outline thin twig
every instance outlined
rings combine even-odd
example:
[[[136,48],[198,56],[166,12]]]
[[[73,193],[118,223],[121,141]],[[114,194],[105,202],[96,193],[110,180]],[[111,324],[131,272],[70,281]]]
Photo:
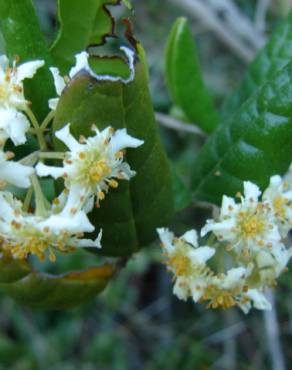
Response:
[[[285,370],[286,368],[280,340],[280,332],[277,317],[276,305],[274,293],[270,288],[267,292],[267,297],[270,302],[272,306],[272,310],[268,311],[264,311],[263,316],[264,314],[264,320],[268,349],[269,354],[271,358],[272,364],[272,370]]]
[[[236,4],[233,0],[205,0],[206,5],[210,7],[211,11],[218,15],[217,16],[221,15],[221,21],[223,24],[232,34],[237,35],[241,43],[246,43],[250,45],[255,51],[262,47],[266,43],[266,38],[264,33],[256,29],[255,25],[252,22],[241,10]]]
[[[193,124],[188,124],[181,121],[166,114],[158,112],[156,112],[155,115],[156,120],[163,126],[168,128],[182,132],[194,134],[205,138],[207,136],[206,135],[200,128]]]
[[[235,52],[242,60],[246,62],[250,62],[253,58],[256,52],[255,48],[248,47],[235,33],[234,29],[230,30],[218,16],[214,10],[214,6],[207,5],[205,1],[195,0],[170,0],[178,6],[182,7],[191,15],[197,18],[216,34],[221,40],[223,42]]]

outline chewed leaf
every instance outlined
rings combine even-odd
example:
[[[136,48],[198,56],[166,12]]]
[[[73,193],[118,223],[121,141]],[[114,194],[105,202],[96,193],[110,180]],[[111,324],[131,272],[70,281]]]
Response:
[[[80,135],[92,136],[91,128],[93,123],[100,129],[110,126],[114,128],[127,128],[127,132],[132,136],[145,142],[137,149],[128,149],[126,153],[126,161],[137,174],[129,181],[121,180],[117,189],[112,189],[100,205],[100,209],[96,209],[90,216],[91,221],[95,225],[97,230],[103,229],[102,247],[100,253],[105,255],[118,256],[129,255],[148,244],[156,238],[156,227],[167,225],[172,217],[173,207],[173,201],[170,170],[164,149],[160,140],[158,129],[155,121],[152,104],[148,89],[148,76],[143,64],[137,60],[135,67],[135,77],[133,81],[126,84],[120,80],[101,80],[93,78],[89,74],[83,73],[73,79],[60,98],[53,126],[54,132],[70,122],[71,132],[78,139]],[[56,150],[65,150],[60,142],[56,142]]]
[[[85,50],[89,45],[94,44],[98,45],[103,43],[106,36],[112,36],[114,32],[114,25],[112,17],[105,5],[115,5],[119,4],[119,0],[78,0],[74,1],[70,0],[58,0],[58,14],[60,25],[60,30],[58,36],[51,49],[55,65],[59,68],[62,74],[67,73],[71,66],[74,65],[74,56],[81,51]]]
[[[109,281],[115,274],[115,268],[111,265],[107,264],[100,267],[94,267],[82,272],[74,272],[59,276],[57,276],[36,272],[32,272],[23,278],[13,283],[7,284],[0,283],[0,289],[15,300],[17,303],[34,308],[47,309],[67,309],[87,302],[101,292],[106,286]]]

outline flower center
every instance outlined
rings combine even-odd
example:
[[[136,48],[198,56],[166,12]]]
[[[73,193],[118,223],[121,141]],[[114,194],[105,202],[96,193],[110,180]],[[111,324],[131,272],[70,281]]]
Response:
[[[286,211],[284,206],[288,203],[287,202],[284,198],[279,195],[273,199],[273,207],[275,211],[276,214],[283,219],[286,217]]]
[[[0,101],[3,102],[7,101],[10,95],[7,84],[0,84]]]
[[[192,273],[192,264],[189,258],[181,253],[176,253],[175,255],[168,258],[167,264],[169,268],[173,271],[175,271],[176,276],[190,276]]]
[[[91,189],[95,191],[98,184],[105,180],[111,175],[112,169],[108,165],[106,157],[102,155],[99,151],[94,150],[90,151],[78,152],[78,172],[77,177],[71,180],[81,183],[86,187]]]
[[[95,183],[99,182],[105,177],[111,174],[111,170],[106,164],[105,160],[98,160],[91,165],[89,170],[89,174],[91,181],[95,182]]]
[[[257,209],[256,211],[251,213],[247,212],[240,212],[239,214],[239,218],[238,222],[239,226],[239,230],[243,238],[246,239],[253,238],[257,236],[257,235],[261,235],[266,229],[266,224],[263,213],[262,211]]]

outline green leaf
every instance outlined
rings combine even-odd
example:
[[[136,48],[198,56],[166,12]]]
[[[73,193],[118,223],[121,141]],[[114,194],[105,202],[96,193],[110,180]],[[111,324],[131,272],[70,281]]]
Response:
[[[74,55],[84,50],[91,44],[101,44],[106,36],[113,35],[113,20],[105,5],[110,4],[114,5],[120,2],[117,0],[58,0],[58,15],[60,26],[60,31],[52,47],[51,51],[55,63],[64,75],[69,72],[67,71],[75,64]]]
[[[270,176],[277,174],[282,174],[287,171],[292,159],[292,63],[290,63],[246,101],[228,121],[221,124],[208,141],[194,164],[192,183],[192,187],[197,198],[213,202],[220,203],[223,194],[234,196],[237,192],[242,190],[242,181],[249,180],[257,184],[263,189],[268,185]]]
[[[178,174],[173,164],[171,164],[170,169],[171,167],[172,179],[172,186],[174,197],[174,207],[176,212],[180,211],[184,209],[190,205],[192,200],[191,192],[183,181]]]
[[[27,99],[33,102],[32,109],[40,119],[45,117],[48,112],[48,99],[55,95],[52,79],[48,67],[51,61],[46,43],[42,34],[36,14],[31,0],[0,0],[0,30],[6,43],[6,53],[11,61],[18,55],[20,58],[20,63],[27,61],[40,59],[46,62],[47,66],[41,68],[33,79],[25,81],[25,94]]]
[[[124,4],[128,9],[132,10],[133,8],[133,6],[130,0],[122,0]]]
[[[226,101],[223,107],[223,114],[227,115],[234,112],[237,109],[256,91],[258,87],[271,78],[292,60],[292,13],[290,13],[289,17],[281,23],[281,24],[274,33],[266,45],[258,54],[255,59],[250,65],[237,91],[230,96]]]
[[[218,118],[210,95],[204,83],[194,42],[189,26],[185,18],[178,18],[173,27],[168,40],[166,51],[166,78],[168,86],[175,104],[179,106],[184,112],[190,121],[198,125],[207,132],[212,132],[215,128],[218,122]]]
[[[100,209],[96,209],[91,216],[91,221],[96,225],[97,229],[102,228],[103,233],[101,253],[107,255],[130,255],[156,238],[156,227],[167,225],[171,218],[173,211],[173,205],[170,170],[164,149],[161,143],[153,112],[151,100],[148,89],[148,79],[143,63],[137,62],[135,70],[135,80],[127,85],[121,82],[98,81],[85,74],[81,74],[72,80],[60,99],[53,126],[55,132],[69,122],[71,123],[71,130],[77,139],[81,135],[89,136],[93,134],[90,129],[94,122],[101,130],[109,125],[115,128],[126,127],[130,135],[145,141],[140,148],[127,150],[127,161],[138,174],[129,181],[120,181],[118,188],[110,191],[105,200],[101,202]],[[56,146],[58,151],[64,149],[59,142]]]
[[[29,264],[25,261],[14,260],[14,259],[7,257],[2,257],[0,260],[0,283],[9,283],[14,282],[24,277],[30,273],[31,271]]]
[[[109,281],[115,274],[115,270],[112,265],[107,264],[99,267],[93,267],[85,271],[79,272],[73,272],[58,276],[51,275],[32,271],[25,277],[15,282],[8,284],[0,283],[0,289],[15,300],[17,303],[34,308],[47,309],[68,309],[87,302],[102,291],[106,286]]]

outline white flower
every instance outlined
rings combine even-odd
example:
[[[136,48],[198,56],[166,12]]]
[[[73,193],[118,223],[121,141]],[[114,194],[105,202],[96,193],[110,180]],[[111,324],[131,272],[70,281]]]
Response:
[[[11,108],[12,109],[0,108],[0,147],[4,147],[7,139],[10,138],[14,144],[14,145],[18,145],[26,143],[26,137],[25,135],[28,130],[30,126],[29,122],[27,118],[23,113],[19,112],[15,109]]]
[[[14,155],[11,153],[5,153],[0,150],[0,179],[1,185],[5,186],[9,184],[14,185],[21,188],[28,188],[31,184],[30,180],[30,176],[34,173],[34,168],[20,164],[20,163],[8,160]]]
[[[45,257],[46,252],[49,252],[49,257],[51,261],[55,261],[55,256],[54,251],[68,252],[79,247],[93,247],[100,248],[101,231],[95,241],[82,238],[84,232],[90,232],[94,231],[94,227],[89,221],[85,213],[81,211],[71,212],[61,212],[58,214],[50,214],[46,217],[42,217],[27,213],[22,210],[22,203],[13,197],[12,193],[4,192],[0,192],[0,207],[1,211],[0,220],[0,229],[1,247],[5,250],[10,252],[15,258],[24,259],[30,254],[36,255],[42,261]]]
[[[249,289],[245,294],[246,301],[244,303],[244,301],[239,304],[239,307],[247,314],[250,310],[252,306],[253,305],[255,309],[264,310],[271,310],[271,307],[272,308],[270,303],[266,298],[263,293],[260,289]]]
[[[27,78],[32,78],[35,74],[38,69],[44,65],[44,61],[39,60],[27,62],[20,65],[16,67],[16,61],[14,61],[12,67],[9,66],[9,60],[5,55],[1,55],[0,58],[0,108],[23,110],[27,108],[28,103],[24,96],[23,85],[23,80]]]
[[[286,269],[289,261],[292,255],[292,249],[286,249],[285,245],[279,243],[279,244],[273,246],[270,251],[261,251],[257,254],[256,258],[256,262],[259,270],[259,275],[261,279],[261,284],[266,285],[275,285],[276,280]]]
[[[251,274],[250,268],[236,267],[232,268],[225,273],[214,274],[214,275],[210,277],[208,284],[205,289],[204,294],[202,297],[201,301],[208,301],[207,308],[211,308],[215,309],[220,307],[225,309],[230,308],[234,306],[238,306],[247,300],[244,297],[245,293],[248,289],[247,284],[247,277]]]
[[[164,249],[165,263],[170,271],[174,274],[175,282],[173,293],[180,299],[186,300],[187,298],[191,296],[195,302],[199,301],[204,293],[204,290],[208,284],[209,272],[206,262],[214,255],[215,251],[214,249],[207,246],[198,247],[197,234],[195,230],[191,230],[187,232],[179,238],[176,238],[168,229],[160,228],[157,231],[161,240]]]
[[[85,71],[92,77],[97,80],[102,81],[109,81],[113,82],[120,81],[124,83],[128,83],[133,81],[134,77],[135,71],[134,63],[135,55],[133,51],[126,47],[119,48],[124,52],[128,60],[128,62],[130,73],[129,77],[125,79],[108,75],[99,75],[95,73],[92,69],[89,64],[89,54],[84,51],[80,53],[75,55],[76,62],[75,66],[70,69],[69,73],[69,78],[71,79],[81,71]],[[52,110],[56,110],[60,97],[65,88],[67,83],[67,79],[61,76],[59,70],[55,67],[51,67],[50,70],[53,76],[56,90],[58,97],[49,100],[49,108]]]
[[[263,195],[263,200],[269,203],[270,206],[275,214],[275,217],[281,233],[282,237],[286,237],[288,232],[292,227],[292,187],[290,182],[286,178],[282,179],[280,176],[276,175],[271,177],[269,187],[265,191]]]
[[[269,249],[275,244],[280,243],[281,237],[278,228],[275,222],[274,214],[268,203],[259,202],[258,198],[261,194],[258,187],[250,182],[244,182],[244,197],[241,197],[241,203],[236,203],[233,198],[225,196],[223,198],[221,210],[218,222],[209,219],[201,231],[202,237],[212,230],[217,237],[221,241],[227,242],[231,249],[234,249],[238,254],[242,254],[246,257],[251,254],[253,255],[263,248]]]
[[[66,153],[66,158],[63,163],[63,167],[55,167],[49,166],[39,163],[36,167],[37,174],[40,176],[46,176],[50,175],[54,178],[64,177],[66,187],[77,203],[81,200],[83,202],[96,194],[98,200],[103,200],[107,191],[110,187],[115,188],[118,186],[117,180],[123,179],[128,180],[135,175],[135,171],[132,171],[127,163],[123,161],[124,157],[123,149],[127,148],[135,148],[143,144],[144,142],[128,135],[126,129],[120,129],[115,131],[109,127],[101,131],[94,127],[95,136],[83,139],[82,143],[77,141],[70,133],[69,124],[56,133],[56,137],[66,144],[70,151]]]

